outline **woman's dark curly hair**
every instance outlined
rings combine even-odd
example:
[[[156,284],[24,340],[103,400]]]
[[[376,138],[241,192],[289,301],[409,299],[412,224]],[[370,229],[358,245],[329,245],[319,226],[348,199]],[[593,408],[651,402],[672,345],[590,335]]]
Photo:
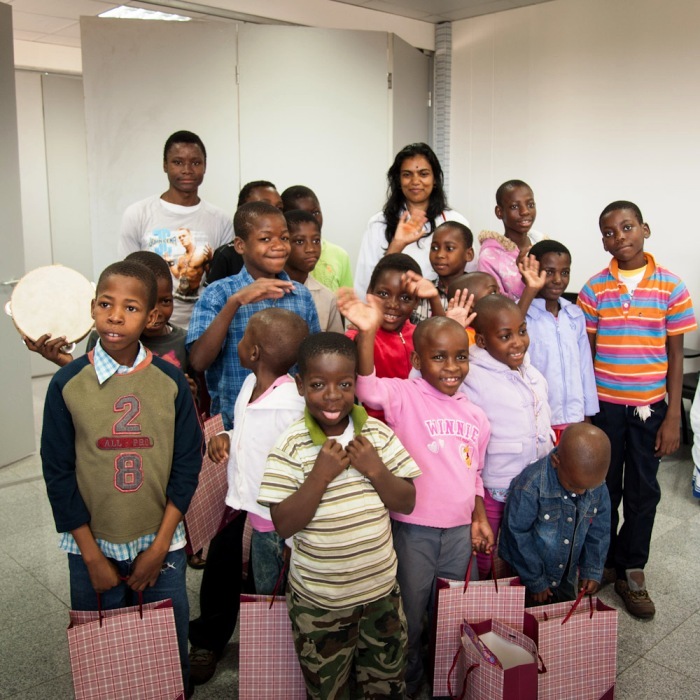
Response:
[[[434,188],[430,195],[428,207],[426,214],[430,227],[429,236],[435,228],[435,221],[448,207],[443,187],[444,178],[442,169],[438,159],[433,150],[427,144],[420,142],[407,145],[397,154],[393,163],[387,173],[388,184],[387,199],[383,212],[386,222],[385,236],[388,244],[392,242],[405,202],[405,198],[402,191],[400,174],[403,163],[406,159],[418,156],[425,157],[432,169],[434,178]]]

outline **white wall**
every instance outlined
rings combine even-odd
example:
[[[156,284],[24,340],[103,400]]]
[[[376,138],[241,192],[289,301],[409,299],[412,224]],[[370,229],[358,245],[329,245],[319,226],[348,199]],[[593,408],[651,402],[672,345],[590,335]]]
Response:
[[[91,219],[95,274],[117,259],[117,244],[122,213],[129,204],[149,196],[161,194],[169,187],[163,169],[163,146],[167,137],[176,130],[187,129],[199,134],[207,149],[207,172],[200,192],[203,197],[233,215],[238,193],[238,128],[236,82],[236,25],[231,23],[177,22],[149,22],[83,17],[81,21]]]
[[[695,0],[556,0],[551,2],[454,23],[453,27],[451,204],[468,217],[475,231],[499,226],[493,213],[495,188],[506,179],[523,178],[533,187],[539,208],[536,228],[571,247],[573,258],[571,290],[577,291],[587,278],[608,264],[609,257],[603,250],[597,224],[599,212],[612,200],[627,199],[638,203],[653,233],[646,247],[660,263],[680,275],[689,287],[698,313],[700,309],[700,246],[693,212],[698,196],[700,149],[700,94],[696,88],[700,81],[700,4]],[[700,334],[687,338],[686,345],[700,346]]]

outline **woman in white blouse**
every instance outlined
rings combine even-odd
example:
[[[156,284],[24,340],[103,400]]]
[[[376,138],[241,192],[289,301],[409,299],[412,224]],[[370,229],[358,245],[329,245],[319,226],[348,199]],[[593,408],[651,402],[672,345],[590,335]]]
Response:
[[[411,256],[420,264],[424,278],[432,280],[438,279],[429,262],[430,247],[434,229],[446,221],[457,221],[468,226],[468,221],[459,213],[448,208],[443,186],[443,172],[437,157],[431,148],[425,143],[414,143],[403,148],[397,155],[387,174],[388,184],[388,198],[383,210],[370,219],[360,247],[355,277],[355,290],[360,298],[364,299],[371,274],[378,261],[386,254],[402,252]]]

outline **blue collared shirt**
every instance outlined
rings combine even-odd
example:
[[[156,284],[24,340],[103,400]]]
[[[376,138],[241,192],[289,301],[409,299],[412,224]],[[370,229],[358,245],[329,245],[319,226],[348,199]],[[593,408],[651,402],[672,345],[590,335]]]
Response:
[[[309,291],[301,284],[294,282],[294,290],[280,299],[269,299],[241,306],[237,311],[229,327],[219,355],[205,372],[207,386],[211,399],[211,415],[222,414],[224,426],[228,431],[232,428],[235,402],[244,381],[250,370],[244,369],[240,364],[237,351],[238,344],[242,338],[249,320],[253,314],[265,308],[276,307],[286,309],[296,313],[307,322],[311,334],[321,330],[316,309]],[[245,267],[237,274],[214,282],[205,288],[195,306],[190,322],[186,343],[188,352],[214,320],[232,295],[255,281]],[[290,281],[289,275],[284,272],[277,275],[278,279]]]
[[[535,593],[560,586],[568,563],[568,582],[575,591],[576,578],[602,581],[603,568],[610,540],[610,501],[606,483],[577,495],[567,491],[560,484],[556,470],[551,466],[551,454],[529,465],[512,482],[503,517],[498,555],[511,564],[528,590]]]

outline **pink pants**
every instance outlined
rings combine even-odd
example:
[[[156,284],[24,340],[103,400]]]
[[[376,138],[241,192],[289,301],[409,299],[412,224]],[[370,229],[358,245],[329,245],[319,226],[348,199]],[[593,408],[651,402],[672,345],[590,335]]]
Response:
[[[484,489],[484,502],[485,510],[488,522],[494,534],[496,545],[498,541],[498,534],[505,506],[505,503],[494,500],[487,489]],[[483,554],[477,554],[477,562],[479,574],[479,578],[483,580],[489,577],[491,566],[491,556]]]

